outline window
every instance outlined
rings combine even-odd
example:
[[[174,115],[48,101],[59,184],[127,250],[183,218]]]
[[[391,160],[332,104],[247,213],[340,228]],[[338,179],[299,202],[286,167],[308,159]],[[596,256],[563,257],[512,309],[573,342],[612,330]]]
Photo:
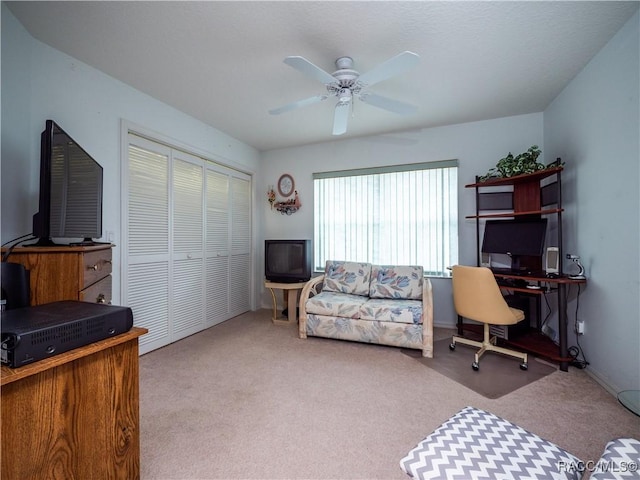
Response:
[[[448,276],[447,267],[457,263],[458,255],[457,160],[445,161],[354,170],[314,173],[314,264],[317,271],[323,270],[326,260],[343,260],[384,264],[407,265],[423,265],[425,274],[435,276]]]

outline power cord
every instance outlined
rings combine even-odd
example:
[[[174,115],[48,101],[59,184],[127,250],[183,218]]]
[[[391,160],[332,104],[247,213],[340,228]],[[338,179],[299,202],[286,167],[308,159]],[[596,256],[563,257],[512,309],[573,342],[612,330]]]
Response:
[[[574,331],[576,334],[576,340],[577,346],[573,346],[569,347],[568,352],[572,358],[571,365],[572,366],[579,369],[585,369],[589,364],[582,348],[579,339],[581,335],[577,334],[578,330],[578,320],[579,302],[581,287],[579,283],[577,286],[578,290],[576,300],[576,305],[574,321]],[[582,359],[578,358],[581,357]]]
[[[547,295],[542,295],[545,301],[547,309],[547,312],[544,319],[541,323],[541,327],[540,325],[541,330],[543,330],[545,325],[546,325],[551,315],[551,307],[548,300]]]
[[[25,235],[21,236],[9,241],[2,245],[3,247],[13,242],[15,242],[7,248],[2,257],[2,262],[6,262],[8,258],[12,252],[14,248],[20,244],[37,238],[32,233]]]
[[[543,297],[545,301],[547,309],[547,312],[543,321],[541,322],[540,331],[555,344],[558,345],[557,341],[548,334],[545,331],[545,327],[552,314],[552,311],[547,295],[543,295]]]
[[[572,358],[570,365],[573,367],[580,369],[585,369],[589,364],[589,362],[585,360],[580,360],[578,357],[582,355],[584,359],[584,353],[580,347],[573,346],[568,348],[568,353]]]
[[[6,246],[11,243],[22,239],[27,239],[23,241],[25,241],[29,240],[34,235],[31,233],[24,235],[21,236],[8,241],[3,244],[2,243],[2,247]]]

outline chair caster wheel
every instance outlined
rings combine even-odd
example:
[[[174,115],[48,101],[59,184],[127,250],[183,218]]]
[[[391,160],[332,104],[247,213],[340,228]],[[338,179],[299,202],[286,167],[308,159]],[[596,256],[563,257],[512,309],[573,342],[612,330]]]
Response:
[[[449,349],[453,351],[454,349],[455,351],[456,345],[455,343],[454,343],[452,343],[449,345]]]
[[[520,365],[520,369],[524,371],[528,370],[528,365],[527,363],[523,363],[521,364]]]
[[[479,369],[479,364],[477,362],[473,362],[471,366],[474,371],[478,371]]]

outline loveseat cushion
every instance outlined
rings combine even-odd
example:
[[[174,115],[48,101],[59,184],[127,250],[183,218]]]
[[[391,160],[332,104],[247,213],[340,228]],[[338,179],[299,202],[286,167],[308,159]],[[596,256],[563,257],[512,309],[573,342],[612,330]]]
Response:
[[[376,344],[424,350],[422,325],[409,325],[400,323],[371,321],[358,319],[349,319],[341,317],[308,314],[305,329],[306,335]]]
[[[360,306],[360,318],[364,320],[393,322],[411,324],[418,324],[422,323],[423,304],[420,300],[389,299],[370,299]]]
[[[332,316],[356,319],[360,318],[360,308],[364,303],[368,301],[367,297],[342,293],[329,292],[323,291],[307,300],[305,307],[307,313],[326,316]]]
[[[373,265],[371,271],[371,279],[369,291],[370,298],[383,298],[422,300],[423,276],[423,267],[419,266],[395,266]]]
[[[324,292],[334,292],[364,296],[368,296],[371,273],[371,264],[367,263],[363,263],[327,260],[325,267],[325,273],[322,290]]]

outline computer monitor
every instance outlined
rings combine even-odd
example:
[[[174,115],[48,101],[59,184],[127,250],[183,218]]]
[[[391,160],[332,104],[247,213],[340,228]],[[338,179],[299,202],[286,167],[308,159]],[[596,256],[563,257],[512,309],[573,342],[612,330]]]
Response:
[[[543,257],[547,223],[547,218],[539,219],[487,220],[485,226],[481,252],[485,253],[504,254],[511,256],[511,269],[520,270],[520,257]]]

